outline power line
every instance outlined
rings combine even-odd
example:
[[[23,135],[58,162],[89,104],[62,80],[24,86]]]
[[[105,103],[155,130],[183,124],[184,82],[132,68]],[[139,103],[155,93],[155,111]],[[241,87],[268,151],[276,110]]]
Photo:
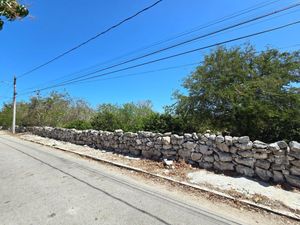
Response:
[[[269,13],[250,19],[224,28],[193,38],[164,48],[148,53],[144,55],[127,60],[123,62],[94,71],[71,79],[63,82],[61,83],[65,83],[69,82],[100,72],[120,66],[141,59],[148,57],[155,54],[160,53],[191,42],[222,32],[237,27],[241,26],[245,24],[253,22],[269,16],[274,15],[281,12],[300,6],[300,2],[289,6]]]
[[[199,62],[191,63],[177,66],[169,67],[158,69],[146,71],[135,73],[128,74],[111,77],[105,78],[96,79],[92,79],[87,81],[80,82],[80,84],[82,84],[94,82],[100,81],[111,80],[128,77],[140,75],[153,73],[162,71],[166,71],[181,68],[185,68],[191,66],[199,65],[204,62],[202,61]],[[278,49],[283,49],[300,46],[300,44],[292,44],[294,45],[290,45],[277,48]],[[264,51],[262,51],[258,51],[255,53],[260,53]]]
[[[268,1],[261,3],[231,14],[212,21],[189,30],[178,34],[172,37],[170,37],[164,40],[156,42],[150,45],[141,48],[121,56],[115,58],[106,62],[99,64],[106,64],[112,61],[114,61],[122,58],[126,56],[131,55],[134,53],[142,51],[150,48],[179,38],[183,36],[185,36],[200,30],[213,26],[231,19],[233,19],[240,16],[248,13],[262,8],[280,1],[281,0],[277,0],[273,1]],[[98,63],[97,66],[99,65]]]
[[[10,82],[6,81],[2,80],[4,81],[0,81],[0,83],[7,84],[5,85],[10,85]]]
[[[192,53],[209,48],[214,47],[233,42],[251,37],[257,36],[260,35],[278,30],[295,25],[299,24],[300,20],[280,26],[273,28],[254,33],[248,35],[242,36],[224,41],[213,44],[198,48],[183,52],[153,60],[135,65],[124,68],[117,70],[90,77],[89,77],[74,81],[71,81],[67,83],[65,83],[54,85],[40,89],[35,90],[37,91],[41,91],[54,88],[68,85],[73,83],[77,83],[82,81],[89,80],[95,78],[120,72],[135,68],[165,60],[173,58]],[[22,95],[34,92],[36,91],[32,91],[30,92],[22,93]]]
[[[141,10],[129,17],[128,17],[125,19],[110,27],[94,36],[85,41],[70,49],[61,54],[46,62],[20,75],[18,78],[24,77],[25,76],[55,61],[64,56],[87,44],[92,41],[101,36],[118,27],[124,23],[125,23],[141,14],[157,5],[163,1],[164,0],[159,0],[157,1],[151,5]]]
[[[54,79],[42,84],[49,84],[49,82],[52,82],[60,80],[64,78],[72,76],[96,67],[97,66],[104,65],[108,63],[113,62],[117,60],[141,51],[146,50],[150,48],[179,38],[190,34],[195,32],[218,24],[235,18],[248,13],[265,7],[280,1],[281,0],[276,0],[274,1],[268,1],[253,5],[253,6],[247,8],[233,13],[215,20],[209,22],[196,27],[184,32],[178,34],[172,37],[170,37],[164,40],[159,41],[147,46],[117,57],[113,59],[111,59],[105,62],[99,63],[95,65],[79,71],[64,76],[56,79]],[[30,90],[34,89],[34,87],[32,88],[28,88],[24,90]]]
[[[235,18],[253,11],[255,11],[264,7],[275,3],[280,1],[281,0],[276,0],[274,1],[268,1],[261,3],[255,5],[245,9],[231,14],[207,23],[194,28],[188,31],[178,34],[175,36],[162,41],[157,42],[149,46],[142,49],[143,50],[147,49],[154,46],[164,43],[165,43],[183,36],[185,36],[195,32],[218,24]]]
[[[194,62],[196,63],[192,63],[176,66],[163,68],[159,69],[151,70],[135,73],[128,74],[122,75],[106,78],[90,80],[89,81],[81,82],[81,84],[86,83],[98,81],[109,80],[116,79],[120,78],[133,76],[152,73],[158,72],[171,70],[181,68],[186,68],[186,67],[198,65],[202,63],[203,62]]]
[[[87,83],[100,81],[111,80],[127,77],[136,76],[145,74],[149,74],[157,72],[164,71],[172,70],[180,68],[184,68],[192,66],[198,65],[203,62],[194,62],[196,63],[191,63],[177,66],[161,68],[161,69],[150,70],[136,73],[133,73],[122,75],[106,78],[91,80],[79,83],[82,84]],[[33,92],[37,92],[40,90],[37,90]],[[26,93],[24,93],[20,95],[24,95]]]

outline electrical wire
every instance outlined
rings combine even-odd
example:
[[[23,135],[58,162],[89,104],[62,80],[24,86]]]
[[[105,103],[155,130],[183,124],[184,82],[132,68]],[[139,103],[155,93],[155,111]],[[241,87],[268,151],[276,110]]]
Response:
[[[112,77],[96,79],[92,79],[87,81],[80,82],[80,84],[90,83],[93,82],[93,83],[99,81],[111,80],[128,77],[140,75],[153,73],[162,71],[166,71],[180,68],[184,68],[197,65],[199,65],[204,62],[203,61],[199,62],[198,62],[187,64],[182,65],[178,66],[169,67],[153,70],[146,71],[142,72],[135,73],[122,75]],[[291,45],[277,48],[278,49],[283,49],[300,46],[300,44],[295,44]],[[264,51],[259,51],[255,53],[261,53]]]
[[[63,82],[61,84],[65,83],[80,79],[96,73],[104,71],[110,69],[139,60],[150,56],[159,53],[169,50],[194,41],[197,40],[210,36],[237,27],[256,21],[281,12],[300,6],[300,3],[296,3],[287,7],[268,13],[248,20],[223,28],[219,29],[220,30],[215,31],[202,35],[196,37],[176,44],[174,45],[169,46],[141,56],[130,59],[120,63],[97,70],[93,72],[88,73]]]
[[[100,77],[120,72],[139,67],[146,65],[152,64],[157,62],[181,56],[192,53],[209,48],[218,46],[229,43],[248,38],[256,36],[275,31],[282,29],[299,24],[300,20],[280,26],[272,28],[258,32],[235,38],[205,46],[194,49],[187,51],[175,54],[157,59],[142,63],[124,68],[109,72],[89,77],[74,81],[71,81],[67,83],[65,83],[54,85],[40,89],[35,90],[35,91],[23,93],[21,94],[26,94],[38,91],[41,91],[54,88],[68,85],[74,83],[82,82],[83,81],[92,79],[98,77]]]
[[[220,18],[201,25],[197,27],[193,28],[189,30],[168,38],[164,40],[159,41],[147,46],[128,53],[109,60],[105,62],[99,63],[93,66],[80,70],[80,71],[69,74],[56,79],[51,80],[40,85],[42,85],[61,80],[61,79],[69,77],[74,75],[78,75],[83,72],[96,67],[99,66],[104,65],[117,60],[141,51],[143,51],[155,46],[168,42],[193,33],[197,31],[205,29],[218,24],[235,18],[248,13],[265,7],[278,2],[281,0],[276,0],[274,1],[268,1],[254,5],[245,9],[238,11],[226,16]],[[36,86],[33,88],[28,88],[24,90],[31,90],[38,86]]]
[[[194,62],[196,63],[191,63],[177,66],[169,67],[158,69],[146,71],[135,73],[128,74],[111,77],[98,79],[96,79],[90,80],[79,83],[81,84],[93,82],[108,80],[119,79],[119,78],[135,76],[144,74],[148,74],[158,72],[172,70],[180,68],[184,68],[197,65],[199,65],[203,62]]]
[[[76,50],[84,45],[85,45],[101,36],[118,27],[124,23],[129,22],[127,21],[131,20],[136,17],[148,10],[154,7],[163,1],[164,0],[159,0],[149,6],[137,12],[131,16],[121,21],[114,25],[99,33],[85,41],[66,51],[50,60],[28,71],[24,73],[17,77],[18,78],[20,78],[30,74],[35,71],[51,63]]]

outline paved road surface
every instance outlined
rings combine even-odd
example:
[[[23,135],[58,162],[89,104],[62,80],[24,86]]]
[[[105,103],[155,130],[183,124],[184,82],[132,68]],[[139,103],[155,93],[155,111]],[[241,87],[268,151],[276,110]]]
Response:
[[[130,177],[113,172],[103,165],[98,163],[92,163],[87,160],[56,150],[36,144],[23,141],[7,135],[0,134],[0,225],[40,225],[44,224],[67,225],[83,224],[87,225],[98,224],[150,225],[163,224],[191,224],[195,225],[202,224],[236,224],[230,220],[218,216],[187,202],[182,202],[167,195],[163,194],[153,187],[146,186]]]

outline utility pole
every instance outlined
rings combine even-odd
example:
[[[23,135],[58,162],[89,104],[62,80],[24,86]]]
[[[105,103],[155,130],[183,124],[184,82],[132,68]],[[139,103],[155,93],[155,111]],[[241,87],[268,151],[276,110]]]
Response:
[[[16,89],[16,78],[14,75],[13,86],[14,84],[13,99],[13,114],[12,129],[12,133],[15,134],[16,118],[16,94],[17,96]]]

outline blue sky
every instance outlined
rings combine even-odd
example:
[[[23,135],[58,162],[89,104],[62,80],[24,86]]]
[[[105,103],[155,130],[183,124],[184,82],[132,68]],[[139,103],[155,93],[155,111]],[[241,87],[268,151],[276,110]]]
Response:
[[[178,42],[202,34],[275,10],[300,1],[282,0],[263,8],[242,16],[160,45],[129,55],[127,54],[158,42],[164,40],[186,31],[260,3],[267,2],[267,0],[250,0],[246,1],[236,0],[165,0],[159,5],[118,28],[99,38],[53,63],[33,73],[18,80],[17,88],[20,95],[27,88],[47,86],[56,83],[51,81],[95,65],[90,71],[119,62]],[[19,75],[67,50],[154,2],[156,0],[74,0],[53,0],[49,1],[33,0],[27,0],[23,1],[30,8],[30,16],[21,21],[6,22],[4,28],[0,33],[1,46],[0,81],[11,81],[13,75]],[[172,93],[177,89],[182,90],[181,85],[183,79],[193,71],[196,65],[149,73],[142,73],[150,70],[159,70],[164,68],[184,65],[201,61],[210,49],[191,54],[108,76],[100,80],[62,87],[54,90],[69,92],[73,97],[87,100],[94,107],[102,103],[117,103],[134,102],[151,99],[155,110],[162,111],[162,106],[172,104]],[[166,52],[128,65],[132,65],[176,53],[251,33],[292,22],[300,19],[300,7],[287,11],[291,14],[273,18],[260,23],[254,23],[235,30],[197,41]],[[300,24],[283,30],[229,44],[226,46],[239,45],[247,42],[256,46],[258,50],[263,50],[266,46],[283,47],[300,44]],[[11,100],[2,97],[11,97],[12,88],[11,84],[0,83],[0,104]],[[29,99],[30,94],[18,96],[18,101]],[[123,55],[127,57],[101,65],[101,63],[109,61]],[[297,50],[300,46],[283,49],[286,50]],[[140,74],[133,76],[119,77],[128,74]],[[41,93],[46,94],[53,90],[48,90]]]

